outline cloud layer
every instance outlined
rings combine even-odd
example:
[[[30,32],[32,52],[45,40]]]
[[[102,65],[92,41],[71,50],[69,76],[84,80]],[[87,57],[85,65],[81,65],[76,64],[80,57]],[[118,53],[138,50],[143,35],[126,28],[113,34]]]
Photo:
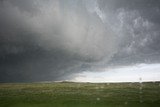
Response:
[[[152,2],[149,0],[145,0],[140,2],[136,0],[129,2],[125,0],[120,0],[121,2],[114,0],[89,1],[81,0],[44,0],[8,0],[0,1],[0,71],[0,82],[16,82],[37,81],[58,80],[62,80],[67,78],[71,78],[72,74],[90,69],[96,69],[104,66],[108,66],[112,65],[117,66],[127,64],[127,65],[144,62],[149,63],[159,62],[160,39],[159,22],[158,18],[160,17],[159,6],[157,2]]]

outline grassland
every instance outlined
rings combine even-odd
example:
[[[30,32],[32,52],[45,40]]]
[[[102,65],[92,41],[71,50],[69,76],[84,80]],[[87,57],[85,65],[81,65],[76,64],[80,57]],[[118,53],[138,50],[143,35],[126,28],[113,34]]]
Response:
[[[160,84],[159,82],[153,83],[142,83],[144,84],[136,83],[113,83],[115,84],[101,83],[98,84],[94,83],[72,83],[64,82],[62,83],[26,83],[20,84],[16,83],[7,84],[1,83],[0,86],[0,107],[160,107]]]

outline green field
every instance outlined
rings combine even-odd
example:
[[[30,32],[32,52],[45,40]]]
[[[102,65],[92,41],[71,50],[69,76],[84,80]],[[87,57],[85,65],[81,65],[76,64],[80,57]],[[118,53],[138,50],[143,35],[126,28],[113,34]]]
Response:
[[[104,83],[75,83],[64,82],[60,83],[32,83],[14,84],[16,83],[10,84],[5,84],[1,83],[0,86],[0,107],[160,107],[160,84],[159,82],[151,83],[141,83],[143,84],[137,83]]]

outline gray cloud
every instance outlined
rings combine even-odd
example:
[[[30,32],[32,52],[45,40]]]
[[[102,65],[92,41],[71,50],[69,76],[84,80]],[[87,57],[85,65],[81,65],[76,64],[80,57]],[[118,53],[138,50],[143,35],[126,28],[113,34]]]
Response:
[[[110,62],[111,64],[126,65],[138,63],[158,63],[160,58],[159,59],[160,48],[159,39],[160,41],[159,22],[160,13],[159,9],[160,9],[159,1],[144,0],[138,1],[140,0],[135,0],[131,1],[123,0],[118,1],[114,0],[101,0],[103,1],[99,1],[99,7],[101,7],[101,11],[106,14],[106,23],[109,23],[115,33],[116,32],[118,36],[119,34],[120,43],[119,48],[117,52],[111,60]]]
[[[90,69],[95,69],[102,66],[108,66],[112,64],[116,66],[121,65],[140,63],[150,63],[159,62],[160,42],[159,22],[158,18],[160,17],[159,6],[157,2],[149,0],[140,1],[136,0],[131,1],[123,0],[118,1],[114,0],[89,1],[79,0],[44,0],[4,0],[0,2],[0,74],[0,82],[17,82],[36,81],[57,80],[61,80],[69,78],[75,73]]]

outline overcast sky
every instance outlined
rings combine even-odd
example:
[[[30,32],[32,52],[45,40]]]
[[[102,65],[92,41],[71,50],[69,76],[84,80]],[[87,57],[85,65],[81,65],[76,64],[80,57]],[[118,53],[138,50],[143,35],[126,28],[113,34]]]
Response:
[[[0,82],[27,82],[50,81],[54,81],[74,79],[76,74],[82,73],[85,71],[93,72],[98,71],[101,69],[112,68],[125,66],[129,67],[144,63],[147,66],[160,63],[160,1],[158,0],[85,0],[0,0]]]

